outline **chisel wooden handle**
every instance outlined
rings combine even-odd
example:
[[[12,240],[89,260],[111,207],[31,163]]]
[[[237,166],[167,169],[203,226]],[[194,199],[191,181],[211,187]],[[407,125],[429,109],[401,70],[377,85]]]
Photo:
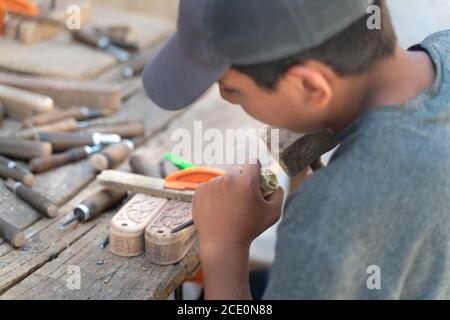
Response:
[[[159,166],[150,165],[142,156],[136,155],[132,155],[129,160],[129,163],[133,173],[144,175],[152,177],[161,178],[161,174]]]
[[[39,140],[49,142],[52,146],[54,151],[62,151],[76,147],[84,146],[89,145],[94,145],[102,143],[116,143],[120,141],[120,136],[116,135],[108,135],[97,133],[52,133],[40,132],[38,136],[39,136]]]
[[[16,87],[34,92],[54,98],[54,103],[61,106],[87,106],[104,109],[116,110],[120,107],[122,99],[121,86],[115,83],[105,83],[94,80],[90,81],[84,80],[74,80],[54,79],[42,78],[27,76],[21,76],[9,74],[0,74],[0,83]]]
[[[77,120],[84,120],[103,116],[107,116],[111,114],[111,111],[104,109],[104,110],[85,107],[80,107],[76,108],[71,108],[67,110],[57,110],[50,112],[43,113],[27,118],[23,120],[23,127],[28,128],[32,127],[46,124],[65,119],[70,118],[74,118]]]
[[[53,110],[54,104],[52,98],[38,94],[13,87],[8,86],[4,85],[0,85],[0,102],[2,102],[6,109],[7,113],[14,117],[22,118],[31,115],[35,113],[46,112]]]
[[[30,159],[36,157],[44,156],[48,156],[52,154],[52,147],[50,143],[46,142],[29,141],[29,140],[10,138],[0,138],[0,154],[5,155],[11,157],[15,159]]]
[[[40,213],[52,218],[56,216],[58,212],[58,209],[56,205],[48,199],[43,196],[20,182],[8,179],[5,183],[8,188],[16,194],[19,198],[23,200],[33,208]]]
[[[112,126],[105,125],[86,129],[85,132],[96,132],[105,133],[116,134],[124,138],[130,138],[134,137],[141,136],[145,133],[145,124],[141,121],[138,121],[130,123],[120,124]]]
[[[4,119],[6,112],[4,105],[0,102],[0,125],[1,125]]]
[[[77,121],[73,118],[68,118],[51,124],[40,126],[29,128],[15,133],[15,138],[34,139],[38,139],[39,132],[61,132],[77,130],[78,128]]]
[[[74,213],[75,215],[80,217],[79,220],[83,222],[90,220],[98,216],[108,210],[114,207],[125,197],[127,193],[123,191],[112,190],[108,189],[103,189],[92,196],[86,199],[79,205],[75,208]]]
[[[27,239],[23,232],[19,229],[12,225],[8,222],[2,218],[0,216],[0,236],[1,236],[14,247],[19,248],[23,247],[26,243]]]
[[[17,180],[23,183],[28,186],[32,186],[33,180],[33,174],[32,174],[26,170],[17,166],[14,161],[10,161],[9,164],[5,164],[0,162],[0,177],[5,178],[3,179],[11,178],[15,180]]]
[[[103,37],[96,34],[92,32],[88,32],[81,30],[75,30],[71,32],[71,33],[74,39],[78,41],[89,45],[94,47],[98,47],[102,45],[100,42]]]
[[[30,170],[35,173],[40,173],[56,168],[65,164],[77,161],[85,158],[88,156],[90,147],[79,147],[70,149],[65,152],[57,154],[52,155],[47,157],[40,157],[32,159],[29,164]]]
[[[100,152],[90,157],[89,161],[96,170],[101,171],[110,168],[112,168],[124,161],[125,159],[135,147],[133,141],[129,140],[123,140],[119,143],[110,145]]]
[[[89,145],[93,144],[92,134],[81,134],[59,133],[52,133],[40,132],[38,136],[40,141],[45,141],[50,142],[52,146],[54,151],[61,151],[76,147],[82,146]]]

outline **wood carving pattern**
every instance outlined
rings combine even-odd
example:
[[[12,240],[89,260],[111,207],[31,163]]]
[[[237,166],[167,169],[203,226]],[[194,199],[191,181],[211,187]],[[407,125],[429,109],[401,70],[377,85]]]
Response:
[[[148,227],[147,233],[149,232],[155,237],[162,238],[166,238],[171,236],[175,236],[177,234],[170,234],[171,230],[192,218],[191,211],[191,204],[189,203],[178,201],[170,201],[164,208],[161,213]]]
[[[119,224],[125,227],[123,224],[136,225],[140,224],[145,220],[159,208],[160,208],[163,203],[167,201],[167,200],[160,198],[155,198],[147,195],[141,194],[137,194],[120,210],[114,218]]]

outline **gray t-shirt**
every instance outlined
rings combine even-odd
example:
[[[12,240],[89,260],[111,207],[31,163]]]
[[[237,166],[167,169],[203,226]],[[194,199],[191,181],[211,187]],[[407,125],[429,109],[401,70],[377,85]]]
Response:
[[[275,259],[264,299],[450,299],[450,31],[443,31],[432,35],[413,50],[425,50],[433,60],[437,71],[437,79],[431,88],[405,104],[379,108],[362,115],[338,134],[341,144],[328,165],[313,175],[287,200],[282,221],[279,227]]]

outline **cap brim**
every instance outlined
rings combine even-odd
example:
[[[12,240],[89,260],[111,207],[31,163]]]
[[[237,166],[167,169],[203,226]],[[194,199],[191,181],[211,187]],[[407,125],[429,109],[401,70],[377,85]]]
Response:
[[[217,65],[213,66],[205,64],[195,60],[185,53],[175,33],[167,42],[164,46],[151,62],[145,68],[143,74],[143,84],[148,97],[157,105],[162,108],[169,110],[178,110],[187,106],[193,103],[207,91],[209,87],[221,77],[228,69],[230,65]]]

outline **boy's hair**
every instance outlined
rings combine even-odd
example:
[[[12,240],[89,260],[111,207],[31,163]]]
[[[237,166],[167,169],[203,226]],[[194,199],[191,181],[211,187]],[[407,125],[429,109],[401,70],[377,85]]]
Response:
[[[234,65],[232,68],[247,75],[251,78],[261,87],[265,89],[271,90],[275,89],[279,79],[282,78],[287,70],[294,65],[303,63],[308,60],[314,60],[319,61],[328,65],[340,76],[345,76],[364,73],[370,69],[381,60],[393,54],[396,46],[397,40],[395,32],[390,18],[388,9],[384,0],[377,0],[373,3],[381,8],[381,29],[368,29],[367,24],[368,15],[364,16],[344,30],[324,43],[318,46],[280,60],[265,63],[250,65]]]

